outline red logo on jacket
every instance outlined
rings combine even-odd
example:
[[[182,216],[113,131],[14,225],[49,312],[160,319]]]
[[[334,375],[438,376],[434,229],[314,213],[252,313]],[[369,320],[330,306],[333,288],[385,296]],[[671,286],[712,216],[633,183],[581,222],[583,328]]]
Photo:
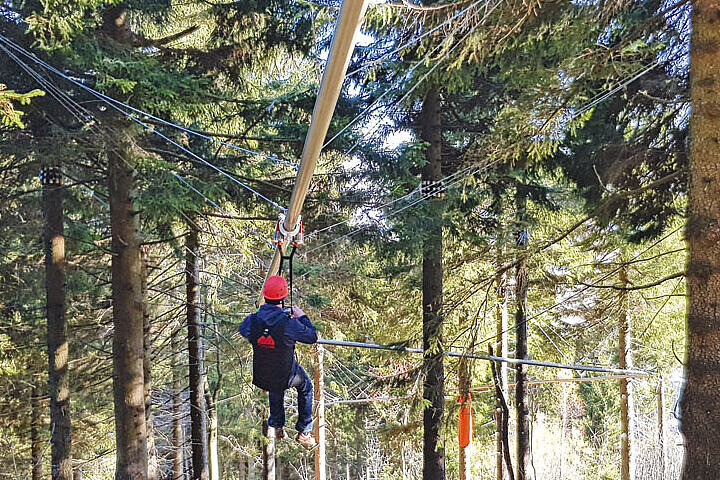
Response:
[[[272,349],[276,348],[275,347],[275,342],[273,338],[269,334],[269,332],[266,328],[262,336],[259,338],[257,342],[258,346],[265,348]]]

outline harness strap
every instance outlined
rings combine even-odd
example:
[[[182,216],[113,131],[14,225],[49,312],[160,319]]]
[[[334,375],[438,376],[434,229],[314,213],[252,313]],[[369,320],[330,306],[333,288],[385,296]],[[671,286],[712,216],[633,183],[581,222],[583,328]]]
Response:
[[[284,261],[287,260],[288,262],[288,282],[290,302],[291,308],[293,304],[293,258],[297,248],[294,244],[289,255],[281,255],[280,263],[278,271],[278,275],[282,276]]]

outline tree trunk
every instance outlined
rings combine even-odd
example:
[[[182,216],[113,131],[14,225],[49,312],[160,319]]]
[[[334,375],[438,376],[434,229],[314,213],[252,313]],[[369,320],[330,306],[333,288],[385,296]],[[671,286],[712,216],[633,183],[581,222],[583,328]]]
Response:
[[[713,0],[693,0],[692,5],[692,33],[690,55],[690,90],[692,113],[690,124],[690,176],[686,233],[689,253],[686,271],[688,297],[687,334],[687,350],[685,366],[685,382],[681,404],[682,418],[681,428],[684,437],[685,455],[682,480],[694,480],[720,478],[720,444],[717,440],[720,429],[720,409],[717,404],[720,390],[720,181],[720,138],[718,134],[718,115],[720,111],[720,32],[717,21],[720,16],[720,4]]]
[[[45,270],[48,358],[49,364],[48,377],[50,405],[51,447],[51,479],[56,480],[72,480],[71,449],[71,426],[68,363],[69,347],[68,347],[65,303],[66,299],[65,260],[63,197],[64,192],[62,174],[58,168],[45,168],[41,174],[43,190]]]
[[[423,283],[423,340],[424,360],[423,364],[425,376],[423,396],[428,403],[423,412],[424,439],[423,452],[423,480],[443,480],[445,476],[445,452],[440,443],[441,429],[444,419],[444,375],[442,333],[443,270],[442,265],[442,204],[440,198],[428,200],[429,217],[426,223],[425,239],[423,247],[423,265],[422,269]],[[441,160],[441,142],[442,138],[439,90],[435,86],[426,94],[421,115],[421,139],[429,144],[425,153],[427,162],[422,171],[422,182],[438,182],[442,181]]]
[[[31,423],[30,427],[31,453],[31,470],[32,480],[43,480],[43,475],[42,461],[43,443],[40,434],[42,422],[42,408],[40,404],[37,387],[33,385],[31,392]]]
[[[191,426],[192,464],[192,480],[209,480],[206,410],[204,390],[204,356],[200,318],[200,294],[199,230],[194,215],[188,215],[191,220],[188,223],[189,232],[186,238],[186,283],[188,338],[189,379]]]
[[[495,349],[499,356],[508,357],[508,319],[506,285],[506,278],[504,273],[498,273],[495,278],[497,299],[496,300],[496,339],[497,341]],[[495,397],[495,416],[496,430],[495,434],[496,476],[496,480],[504,480],[505,476],[504,467],[503,425],[502,400],[497,394]],[[500,389],[505,398],[508,398],[508,371],[507,364],[503,362],[498,362],[498,376]],[[499,269],[502,262],[502,257],[501,246],[498,245],[496,254],[497,258],[496,264]]]
[[[115,148],[108,150],[109,168],[109,191],[112,240],[112,285],[114,334],[113,343],[113,383],[117,457],[115,480],[143,480],[147,478],[148,465],[144,394],[143,339],[143,316],[141,282],[142,269],[138,234],[139,224],[138,213],[134,207],[133,178],[129,167],[130,155],[125,154],[132,147],[128,137],[120,148],[126,151],[119,152]]]
[[[665,451],[664,446],[665,442],[664,433],[664,424],[663,401],[663,389],[662,380],[659,380],[656,392],[657,396],[657,422],[659,465],[658,463],[659,476],[657,480],[665,480]]]
[[[314,374],[314,395],[316,415],[315,427],[315,434],[318,445],[315,451],[315,480],[326,480],[326,436],[325,413],[324,388],[324,382],[323,347],[320,345],[315,345],[316,357],[316,364]]]
[[[527,297],[528,293],[528,264],[526,251],[528,242],[527,215],[527,193],[524,185],[518,184],[516,195],[516,213],[520,228],[517,233],[516,245],[518,249],[518,260],[516,265],[515,280],[516,311],[515,316],[516,338],[516,359],[528,359]],[[527,388],[527,366],[519,363],[516,367],[516,412],[517,422],[516,426],[517,448],[517,480],[525,480],[531,478],[528,470],[531,464],[530,453],[530,421]],[[517,168],[525,169],[524,163]]]
[[[263,425],[263,435],[267,438],[267,442],[263,442],[262,446],[263,456],[263,480],[276,480],[275,442],[275,429],[269,426],[265,418]]]
[[[621,429],[621,480],[632,480],[634,476],[634,459],[632,454],[633,434],[633,408],[632,387],[630,379],[626,378],[619,379],[620,395]],[[618,348],[619,368],[624,369],[632,368],[631,335],[631,329],[628,311],[628,290],[620,290],[619,301],[620,306],[619,323],[619,343]],[[627,288],[628,280],[626,266],[622,265],[619,272],[620,287]]]
[[[357,480],[364,480],[365,473],[364,462],[365,464],[366,441],[366,414],[367,406],[362,404],[355,409],[355,427],[356,431],[355,448],[355,473],[354,478]]]
[[[208,421],[208,444],[209,466],[209,480],[219,480],[220,476],[218,452],[218,424],[216,398],[210,394],[209,387],[206,380],[205,384],[207,411]]]
[[[468,362],[466,358],[461,358],[458,365],[459,375],[459,393],[461,405],[460,408],[464,407],[466,403],[470,403],[470,378]],[[469,480],[469,462],[467,448],[460,445],[459,448],[459,480]]]
[[[143,347],[144,397],[148,452],[148,480],[157,480],[159,477],[159,470],[156,445],[155,447],[152,408],[152,392],[151,359],[151,329],[149,307],[148,302],[147,279],[148,272],[147,257],[144,251],[141,258],[142,262],[141,288],[143,303],[143,330],[144,334]]]
[[[181,379],[179,368],[181,364],[181,356],[180,352],[181,348],[180,335],[179,329],[172,337],[173,362],[172,369],[172,445],[173,459],[172,480],[184,480],[183,457],[183,429],[181,415],[182,414]]]

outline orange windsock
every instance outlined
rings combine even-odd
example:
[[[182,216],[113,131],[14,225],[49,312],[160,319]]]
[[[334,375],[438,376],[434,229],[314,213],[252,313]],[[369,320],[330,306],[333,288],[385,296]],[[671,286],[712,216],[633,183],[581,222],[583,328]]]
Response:
[[[458,437],[460,448],[466,448],[472,442],[473,436],[473,417],[471,401],[471,395],[468,394],[467,399],[461,395],[458,399],[458,403],[462,404],[459,410],[459,424]]]

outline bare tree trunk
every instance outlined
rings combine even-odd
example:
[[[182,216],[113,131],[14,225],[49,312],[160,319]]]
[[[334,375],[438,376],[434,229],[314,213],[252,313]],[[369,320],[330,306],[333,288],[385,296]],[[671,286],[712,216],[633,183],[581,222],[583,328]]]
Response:
[[[209,480],[219,480],[220,476],[218,452],[218,425],[216,400],[213,395],[210,394],[209,387],[206,380],[205,386],[208,421],[208,443],[209,465]]]
[[[211,389],[206,375],[205,381],[206,389],[206,399],[208,411],[209,425],[209,468],[210,480],[220,480],[221,474],[219,464],[218,437],[218,418],[217,403],[222,383],[223,375],[221,367],[220,346],[220,336],[213,309],[211,317],[216,348],[215,352],[215,367],[217,379],[213,388]]]
[[[43,475],[42,461],[43,443],[40,434],[42,423],[42,409],[37,388],[34,384],[31,390],[31,423],[30,427],[31,453],[32,480],[43,480]]]
[[[142,270],[138,234],[139,224],[138,213],[134,207],[133,177],[128,164],[131,156],[126,154],[132,146],[130,138],[125,138],[122,153],[113,148],[108,151],[109,167],[109,189],[112,242],[112,282],[114,331],[113,346],[113,383],[117,457],[115,480],[146,480],[148,471],[147,441],[144,394],[143,341],[143,316],[141,282]]]
[[[561,433],[559,453],[560,457],[559,468],[559,480],[564,480],[565,470],[565,451],[566,433],[568,426],[568,391],[565,385],[561,386],[562,392],[562,408],[561,429]]]
[[[516,358],[523,359],[528,359],[527,299],[528,293],[528,264],[526,251],[528,242],[527,217],[527,197],[525,185],[518,184],[516,195],[516,214],[520,227],[517,236],[518,260],[516,264],[515,279],[516,312],[515,317],[516,339]],[[530,421],[527,388],[527,367],[519,363],[516,367],[516,411],[517,423],[516,427],[517,447],[517,480],[525,480],[530,478],[529,469],[531,463],[530,452]],[[516,168],[525,169],[524,163]]]
[[[662,380],[659,380],[656,392],[657,394],[657,414],[658,436],[658,443],[659,463],[658,467],[659,471],[659,475],[658,480],[665,480],[665,451],[664,446],[665,442],[664,433],[664,424],[663,401],[663,389]]]
[[[186,280],[189,372],[192,460],[192,480],[209,480],[207,423],[206,418],[206,405],[204,391],[204,355],[200,322],[200,294],[199,229],[196,223],[194,215],[188,215],[191,220],[188,223],[189,232],[186,238]]]
[[[495,349],[502,357],[508,357],[508,313],[507,309],[506,280],[504,273],[500,273],[495,277],[497,299],[496,302],[496,339],[497,341]],[[495,442],[496,468],[496,480],[504,480],[505,476],[504,470],[503,445],[503,416],[501,404],[502,399],[496,395],[495,400],[495,421],[496,425]],[[505,398],[508,398],[508,370],[506,362],[499,362],[498,367],[499,386]],[[496,266],[499,268],[502,262],[501,255],[500,246],[498,246]]]
[[[62,174],[59,168],[46,168],[41,173],[43,189],[45,272],[48,358],[49,366],[48,377],[50,405],[51,447],[51,479],[56,480],[72,480],[71,449],[71,422],[68,365],[69,350],[67,338],[66,311],[65,305],[66,297],[63,197],[64,191]]]
[[[633,427],[633,404],[631,380],[627,378],[619,379],[620,394],[621,430],[621,480],[632,480],[634,476],[634,459],[632,453],[634,428]],[[620,290],[619,339],[618,351],[619,361],[619,368],[624,369],[632,368],[631,335],[631,329],[628,311],[628,295],[627,290]],[[622,265],[619,272],[620,287],[627,288],[628,280],[626,266]]]
[[[315,344],[316,360],[316,367],[314,373],[314,395],[316,415],[315,427],[315,433],[318,445],[315,451],[315,480],[326,480],[327,473],[326,460],[326,436],[325,413],[324,388],[324,351],[322,346]]]
[[[142,251],[142,270],[141,287],[143,303],[143,330],[144,334],[143,347],[144,352],[143,357],[144,386],[145,416],[147,434],[148,456],[148,480],[157,480],[159,477],[159,470],[157,454],[157,449],[155,445],[154,434],[152,408],[152,387],[151,364],[151,329],[149,307],[148,302],[147,279],[148,272],[147,257],[146,253]]]
[[[685,381],[681,404],[681,428],[684,438],[685,455],[682,476],[682,480],[700,480],[720,477],[720,443],[717,436],[720,431],[720,409],[717,404],[720,387],[720,184],[720,143],[718,139],[718,113],[720,109],[720,70],[720,31],[717,27],[717,20],[720,16],[720,3],[714,0],[692,0],[692,32],[690,54],[690,92],[692,113],[690,123],[690,176],[688,200],[688,217],[685,234],[689,251],[686,269],[688,314],[687,319],[687,349],[685,365]]]
[[[256,470],[254,458],[250,457],[246,457],[248,458],[248,474],[247,479],[250,480],[256,480]]]
[[[172,480],[184,480],[184,472],[183,465],[184,461],[183,454],[183,431],[181,415],[182,398],[181,393],[182,389],[181,384],[181,377],[179,367],[181,364],[181,354],[180,329],[172,335],[173,362],[172,371],[172,445],[173,459]]]
[[[366,450],[366,442],[367,442],[365,429],[366,425],[365,419],[367,406],[360,404],[355,411],[355,427],[356,431],[355,448],[355,480],[364,480],[365,472],[364,464],[365,462],[365,457],[363,454]]]
[[[430,212],[426,225],[426,236],[423,247],[423,266],[422,270],[423,286],[423,330],[424,370],[425,376],[423,397],[428,403],[424,410],[423,417],[424,434],[423,457],[423,480],[445,480],[445,453],[440,441],[440,433],[444,418],[444,377],[442,323],[443,278],[442,257],[442,204],[440,199],[428,200]],[[439,89],[433,86],[425,96],[421,117],[421,139],[429,144],[425,153],[427,162],[422,171],[422,181],[431,185],[442,180],[441,161],[441,149],[442,137]]]
[[[504,225],[504,198],[500,186],[493,186],[491,209],[496,221],[495,262],[497,270],[495,277],[496,301],[495,305],[496,325],[496,342],[493,350],[499,355],[504,357],[508,356],[508,321],[507,298],[507,281],[505,273],[502,269],[504,262],[503,256],[505,232]],[[496,480],[505,480],[505,470],[503,436],[503,416],[502,403],[508,396],[508,365],[502,362],[497,365],[499,385],[503,398],[496,394],[495,399],[495,421],[496,425],[495,440]]]

